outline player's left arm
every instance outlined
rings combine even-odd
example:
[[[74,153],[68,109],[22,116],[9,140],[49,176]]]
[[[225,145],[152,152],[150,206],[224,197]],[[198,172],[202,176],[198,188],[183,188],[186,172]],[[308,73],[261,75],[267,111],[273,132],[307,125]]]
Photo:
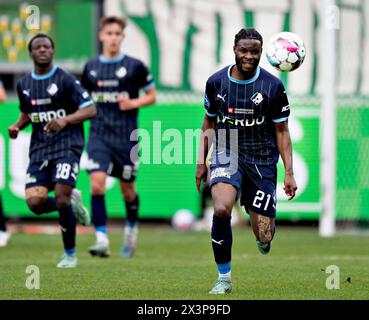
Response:
[[[284,190],[289,200],[293,199],[295,196],[297,188],[296,182],[294,176],[293,168],[292,149],[292,144],[289,131],[288,124],[288,118],[290,114],[290,108],[287,93],[281,81],[276,86],[272,98],[271,106],[272,112],[272,119],[275,125],[276,133],[276,140],[278,149],[283,161],[285,169]]]
[[[66,78],[65,89],[68,96],[71,104],[76,106],[77,110],[74,112],[67,115],[66,117],[58,119],[54,119],[48,122],[47,123],[44,128],[45,132],[59,131],[68,125],[78,124],[86,120],[93,118],[97,112],[96,107],[94,103],[90,97],[88,93],[75,78],[71,77]]]
[[[141,108],[142,107],[151,105],[155,103],[156,101],[156,89],[154,86],[146,90],[144,95],[140,97],[132,99],[126,97],[120,96],[118,97],[118,101],[120,110],[124,111]]]
[[[289,200],[293,199],[295,197],[297,186],[294,176],[293,165],[292,144],[289,131],[288,124],[288,120],[276,123],[275,122],[276,134],[276,138],[278,149],[283,161],[285,169],[284,190]]]
[[[76,112],[72,113],[65,117],[64,118],[56,119],[50,121],[45,125],[44,130],[47,132],[59,131],[61,130],[68,125],[78,124],[86,120],[93,118],[96,114],[96,109],[95,105],[91,102],[91,104],[87,106],[82,109],[77,110]]]
[[[155,84],[153,78],[148,69],[143,63],[138,63],[135,69],[134,80],[134,85],[138,88],[144,90],[145,94],[139,97],[130,99],[129,97],[122,96],[122,95],[118,97],[118,101],[120,110],[125,111],[136,109],[147,106],[152,105],[156,102],[156,91]]]

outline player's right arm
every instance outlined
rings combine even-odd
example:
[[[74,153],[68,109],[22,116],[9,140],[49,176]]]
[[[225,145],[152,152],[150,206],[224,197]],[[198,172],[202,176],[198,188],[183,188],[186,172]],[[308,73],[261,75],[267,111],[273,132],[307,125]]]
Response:
[[[214,85],[208,81],[206,84],[206,89],[205,93],[204,104],[206,111],[203,122],[201,130],[200,141],[197,163],[195,176],[196,178],[196,185],[199,192],[200,192],[201,181],[206,181],[207,175],[207,170],[206,161],[209,149],[212,144],[215,132],[217,121],[218,112],[216,104],[214,98]]]
[[[31,122],[30,118],[29,117],[27,113],[21,112],[17,122],[12,125],[8,128],[8,131],[10,138],[15,139],[17,138],[19,131],[23,129],[28,126]]]

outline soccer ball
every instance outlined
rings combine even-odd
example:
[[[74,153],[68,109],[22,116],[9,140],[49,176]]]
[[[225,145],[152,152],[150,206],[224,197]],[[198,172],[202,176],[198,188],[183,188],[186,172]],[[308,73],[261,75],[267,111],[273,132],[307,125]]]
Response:
[[[172,218],[171,222],[173,227],[176,229],[181,230],[188,230],[192,228],[196,220],[194,214],[190,211],[186,209],[181,209],[177,211],[176,211]]]
[[[275,68],[280,71],[285,72],[289,72],[295,70],[303,63],[306,53],[305,47],[303,41],[295,34],[291,32],[282,32],[273,36],[269,42],[266,52],[266,56],[270,64]]]

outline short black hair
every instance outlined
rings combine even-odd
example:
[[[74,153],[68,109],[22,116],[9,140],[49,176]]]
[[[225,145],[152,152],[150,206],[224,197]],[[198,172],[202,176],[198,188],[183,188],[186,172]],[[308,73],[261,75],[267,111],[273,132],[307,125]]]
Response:
[[[37,39],[40,38],[47,38],[51,43],[53,49],[55,49],[55,45],[53,39],[49,36],[47,34],[39,33],[37,34],[31,38],[31,39],[28,44],[28,51],[31,52],[32,50],[32,42]]]
[[[256,29],[252,28],[246,29],[242,28],[235,36],[234,43],[235,47],[238,44],[239,40],[244,39],[253,39],[258,40],[261,42],[261,46],[263,46],[263,39],[259,32]]]

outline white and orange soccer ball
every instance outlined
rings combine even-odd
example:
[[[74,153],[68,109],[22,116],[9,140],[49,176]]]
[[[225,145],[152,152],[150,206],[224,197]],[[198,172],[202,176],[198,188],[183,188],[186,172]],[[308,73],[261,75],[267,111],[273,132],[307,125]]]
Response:
[[[280,71],[285,72],[289,72],[295,70],[300,67],[303,62],[306,55],[306,51],[305,46],[303,42],[300,37],[295,34],[291,32],[280,32],[272,37],[268,44],[266,51],[266,56],[270,64],[275,68]]]

